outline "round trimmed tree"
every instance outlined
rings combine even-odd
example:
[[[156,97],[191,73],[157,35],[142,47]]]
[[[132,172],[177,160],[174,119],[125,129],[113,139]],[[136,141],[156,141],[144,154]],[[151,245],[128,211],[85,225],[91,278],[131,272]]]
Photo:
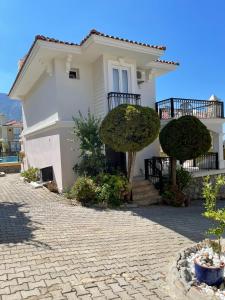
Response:
[[[184,116],[177,119],[175,119],[169,122],[161,131],[159,136],[160,142],[162,149],[168,156],[172,157],[172,185],[176,186],[176,160],[184,161],[197,158],[199,156],[206,153],[210,149],[211,145],[211,138],[210,133],[206,126],[197,118],[193,116]]]
[[[136,153],[144,148],[153,142],[157,137],[159,133],[160,125],[160,121],[158,115],[152,108],[136,105],[122,104],[117,107],[109,112],[102,122],[100,129],[100,136],[103,142],[115,151],[120,152],[128,152],[128,164],[127,171],[129,182],[131,183],[133,178],[134,168]]]

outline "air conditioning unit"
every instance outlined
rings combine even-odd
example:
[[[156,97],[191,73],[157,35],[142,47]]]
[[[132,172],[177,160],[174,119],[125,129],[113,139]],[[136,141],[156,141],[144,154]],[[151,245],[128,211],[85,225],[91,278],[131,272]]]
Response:
[[[137,70],[137,83],[140,84],[144,82],[145,82],[146,76],[145,75],[145,71],[143,71]]]

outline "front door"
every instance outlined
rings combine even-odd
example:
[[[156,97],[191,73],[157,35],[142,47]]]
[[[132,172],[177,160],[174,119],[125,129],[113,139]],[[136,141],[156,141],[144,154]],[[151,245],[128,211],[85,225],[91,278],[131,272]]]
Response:
[[[118,171],[123,173],[126,175],[127,172],[126,167],[126,154],[122,152],[117,152],[113,150],[107,146],[106,147],[105,149],[106,153],[107,163],[109,172],[111,172]]]

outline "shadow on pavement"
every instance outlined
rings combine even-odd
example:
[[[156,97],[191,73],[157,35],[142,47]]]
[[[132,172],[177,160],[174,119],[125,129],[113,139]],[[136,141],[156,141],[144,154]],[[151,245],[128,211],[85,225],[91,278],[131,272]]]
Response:
[[[34,239],[34,231],[38,229],[41,224],[36,222],[33,222],[30,217],[26,214],[27,210],[25,205],[16,203],[8,202],[1,202],[0,205],[0,244],[8,244],[10,243],[14,244],[21,243],[25,243],[33,245],[36,247],[44,247],[51,248],[45,244]]]
[[[137,208],[132,210],[134,215],[136,215],[150,220],[176,232],[177,233],[182,235],[195,242],[198,242],[203,239],[207,237],[206,232],[210,225],[210,221],[202,216],[203,209],[203,205],[202,201],[193,201],[190,207],[181,208],[177,207],[173,207],[161,205],[157,206],[151,206],[147,208]],[[219,201],[219,206],[224,208],[225,204],[224,201]]]

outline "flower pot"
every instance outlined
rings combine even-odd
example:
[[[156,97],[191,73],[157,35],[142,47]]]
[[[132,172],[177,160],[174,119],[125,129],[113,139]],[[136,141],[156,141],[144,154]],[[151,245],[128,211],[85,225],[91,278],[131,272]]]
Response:
[[[210,286],[219,286],[224,280],[224,264],[220,264],[222,265],[219,267],[208,267],[200,265],[195,259],[195,274],[198,281],[201,282],[205,283]]]

